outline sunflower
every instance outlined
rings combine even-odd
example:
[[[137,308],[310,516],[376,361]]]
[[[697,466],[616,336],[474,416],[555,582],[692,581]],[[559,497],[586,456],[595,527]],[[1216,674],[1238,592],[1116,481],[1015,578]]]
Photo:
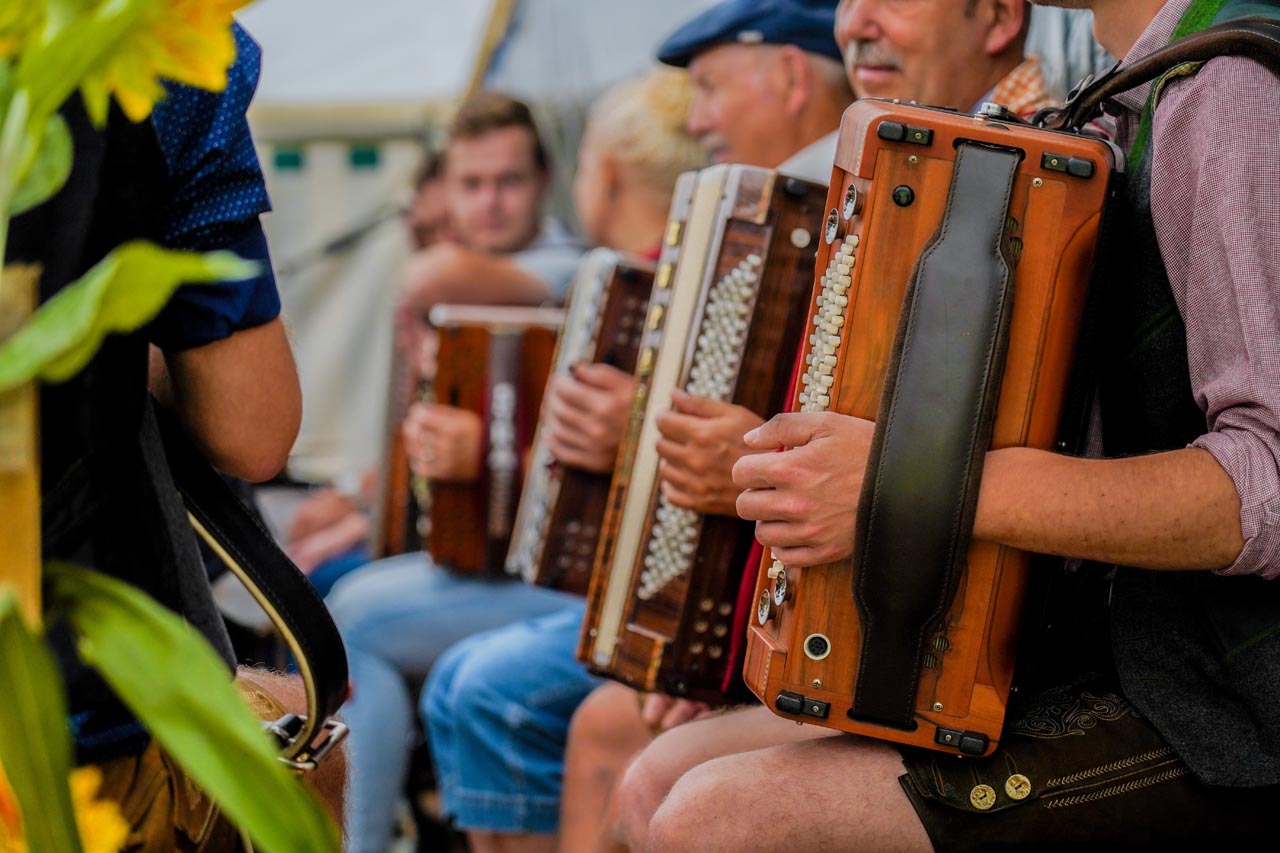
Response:
[[[80,834],[84,853],[118,853],[123,847],[130,832],[115,802],[95,799],[102,780],[101,771],[92,766],[73,770],[70,776],[70,785],[77,826]],[[27,845],[23,839],[18,808],[0,768],[0,853],[29,853]]]
[[[33,0],[0,0],[0,60],[8,59],[18,53],[31,37],[43,26],[45,13],[44,3]]]
[[[71,771],[70,783],[77,824],[81,836],[84,853],[118,853],[124,845],[129,834],[129,827],[120,812],[118,805],[112,801],[96,799],[102,780],[101,771],[95,767],[83,767]]]
[[[135,122],[147,117],[157,101],[164,96],[162,79],[217,92],[226,86],[226,71],[235,59],[236,48],[230,28],[233,12],[247,5],[252,0],[158,0],[151,3],[105,63],[83,82],[83,91],[93,114],[105,114],[107,97],[114,96],[128,117]]]

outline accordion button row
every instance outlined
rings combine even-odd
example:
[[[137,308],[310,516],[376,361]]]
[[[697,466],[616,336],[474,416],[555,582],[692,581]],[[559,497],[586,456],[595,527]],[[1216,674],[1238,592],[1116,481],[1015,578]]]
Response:
[[[827,269],[821,279],[821,289],[817,297],[813,319],[814,330],[809,337],[810,347],[805,359],[806,369],[801,378],[799,401],[803,412],[824,411],[830,406],[830,390],[834,385],[838,351],[848,303],[848,290],[852,283],[852,275],[858,238],[854,234],[842,242],[833,252]]]

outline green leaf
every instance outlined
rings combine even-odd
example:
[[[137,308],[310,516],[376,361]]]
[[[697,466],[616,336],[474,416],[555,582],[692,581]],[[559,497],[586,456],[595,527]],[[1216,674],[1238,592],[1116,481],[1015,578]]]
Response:
[[[15,597],[9,589],[0,590],[0,697],[0,762],[13,788],[22,816],[24,832],[29,850],[56,853],[80,853],[81,848],[68,782],[71,764],[71,750],[65,702],[57,666],[43,641],[29,633],[19,613]]]
[[[38,205],[52,197],[63,185],[71,172],[73,155],[73,143],[69,129],[61,116],[54,114],[46,124],[37,149],[38,154],[22,183],[18,186],[10,205],[10,215],[15,216]]]
[[[38,377],[51,382],[65,381],[79,371],[94,355],[108,333],[133,331],[152,319],[182,283],[243,280],[257,274],[259,266],[224,251],[203,255],[165,250],[147,243],[133,242],[118,247],[80,279],[43,304],[16,333],[0,345],[0,394]]]
[[[99,573],[56,562],[46,567],[52,609],[69,620],[78,639],[78,651],[85,662],[97,670],[164,748],[241,829],[264,851],[308,853],[339,850],[338,832],[309,789],[278,760],[272,744],[233,686],[224,662],[188,624],[133,587]]]
[[[52,14],[48,40],[37,48],[26,51],[18,63],[14,77],[14,88],[30,90],[32,99],[32,114],[36,121],[53,114],[78,86],[83,78],[114,52],[145,12],[157,5],[160,0],[107,0],[90,12],[75,14],[71,12]]]

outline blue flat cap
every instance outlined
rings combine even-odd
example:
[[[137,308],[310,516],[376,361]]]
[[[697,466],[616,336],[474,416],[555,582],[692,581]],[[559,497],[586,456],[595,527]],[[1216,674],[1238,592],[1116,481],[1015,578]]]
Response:
[[[725,0],[706,10],[676,30],[657,49],[657,58],[661,63],[684,68],[700,53],[716,45],[729,43],[793,45],[805,51],[841,61],[841,53],[834,37],[834,17],[838,0]]]

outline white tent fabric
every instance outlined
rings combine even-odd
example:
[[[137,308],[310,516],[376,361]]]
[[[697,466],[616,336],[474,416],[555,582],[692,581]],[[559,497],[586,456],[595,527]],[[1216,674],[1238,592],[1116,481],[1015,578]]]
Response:
[[[376,102],[417,102],[454,97],[469,81],[474,56],[490,11],[490,0],[364,0],[355,4],[341,0],[259,0],[239,16],[246,27],[265,47],[263,72],[256,101],[261,106],[309,104],[337,105]]]

